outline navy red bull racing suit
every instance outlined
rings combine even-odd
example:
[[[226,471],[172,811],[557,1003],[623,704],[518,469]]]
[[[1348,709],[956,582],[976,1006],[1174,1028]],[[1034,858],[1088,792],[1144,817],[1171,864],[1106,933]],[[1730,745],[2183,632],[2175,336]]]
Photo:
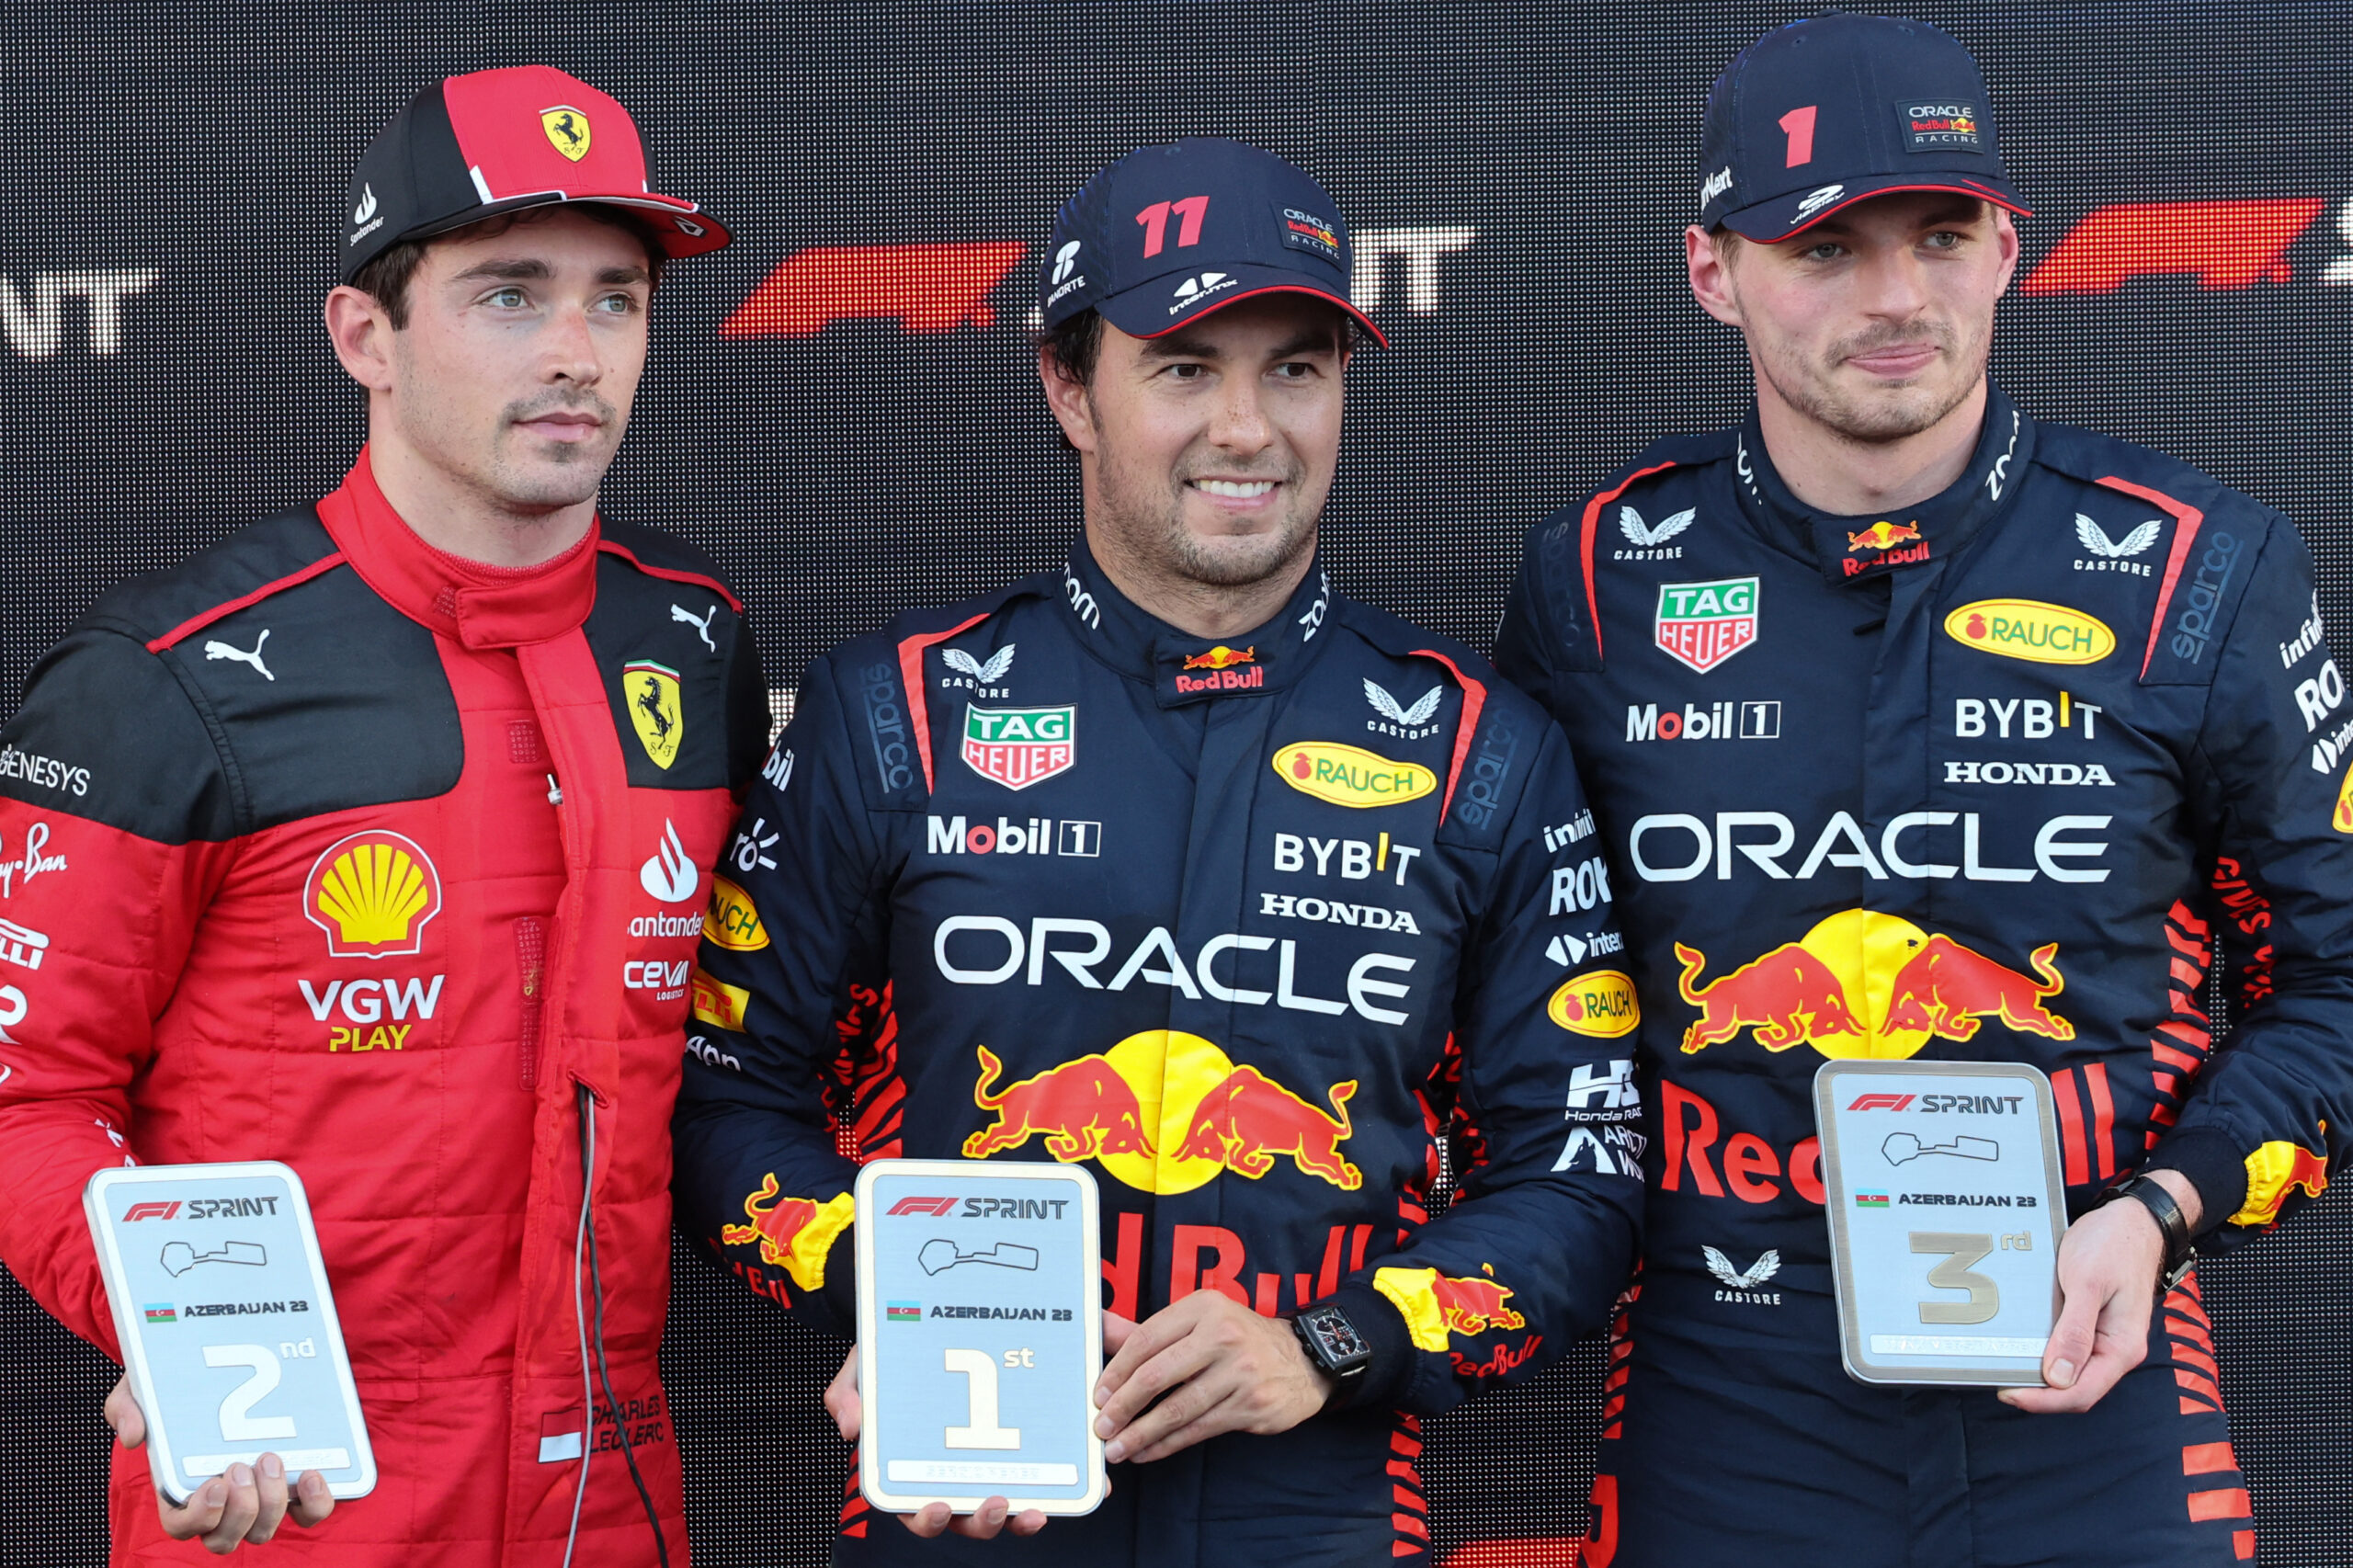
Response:
[[[1499,642],[1500,665],[1564,722],[1601,823],[1643,1005],[1640,1076],[1654,1114],[1644,1265],[1619,1318],[1586,1563],[1597,1568],[1713,1562],[1956,1564],[2226,1562],[2252,1556],[2255,1540],[2193,1277],[2157,1305],[2148,1359],[2085,1416],[2028,1415],[1979,1391],[1864,1387],[1842,1373],[1810,1084],[1825,1057],[2030,1062],[2052,1077],[2071,1211],[2134,1167],[2173,1167],[2197,1186],[2210,1253],[2265,1229],[2321,1189],[2344,1139],[2353,1035],[2353,710],[2323,638],[2310,559],[2290,521],[2175,461],[2116,441],[2030,420],[1996,390],[1967,472],[1934,500],[1880,518],[1818,516],[1796,499],[1768,462],[1757,427],[1659,442],[1590,497],[1534,529]],[[2203,996],[2218,973],[2237,1014],[2227,1040],[2211,1038]]]
[[[1106,1506],[1026,1542],[920,1541],[849,1494],[836,1562],[1027,1560],[1125,1565],[1335,1564],[1427,1558],[1416,1423],[1601,1327],[1632,1258],[1641,1185],[1631,1061],[1620,1046],[1636,1019],[1591,824],[1559,730],[1469,650],[1334,596],[1321,570],[1256,633],[1215,645],[1154,621],[1119,594],[1080,545],[1069,568],[951,609],[909,614],[815,664],[721,868],[676,1132],[680,1222],[756,1290],[835,1334],[852,1332],[851,1186],[858,1160],[890,1156],[1087,1161],[1100,1184],[1106,1306],[1136,1320],[1200,1289],[1274,1316],[1329,1299],[1374,1342],[1374,1361],[1346,1402],[1278,1437],[1231,1433],[1145,1466],[1117,1466]],[[1430,1213],[1440,1134],[1453,1129],[1467,1168],[1457,1202]]]

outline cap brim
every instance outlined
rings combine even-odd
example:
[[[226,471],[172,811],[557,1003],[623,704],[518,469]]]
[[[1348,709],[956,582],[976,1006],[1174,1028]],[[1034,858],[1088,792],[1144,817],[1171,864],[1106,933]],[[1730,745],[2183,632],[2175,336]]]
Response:
[[[1225,271],[1217,285],[1189,301],[1176,302],[1174,291],[1189,278],[1188,274],[1170,274],[1130,289],[1097,302],[1096,308],[1113,325],[1131,336],[1149,339],[1163,336],[1246,300],[1279,293],[1302,294],[1324,301],[1337,307],[1361,325],[1376,344],[1386,348],[1389,340],[1371,318],[1339,292],[1286,268],[1244,265]]]
[[[1743,237],[1756,243],[1777,244],[1802,233],[1835,214],[1870,198],[1903,192],[1949,192],[1984,199],[2020,216],[2031,216],[2030,210],[2006,183],[1966,175],[1927,172],[1856,180],[1838,187],[1839,195],[1813,207],[1817,192],[1798,192],[1726,213],[1719,222]]]
[[[574,203],[624,207],[646,216],[650,226],[661,239],[666,260],[714,252],[731,243],[732,232],[686,199],[653,194],[632,195],[543,191],[515,197],[472,208],[438,222],[417,226],[399,237],[404,239],[435,237],[499,216],[538,207]]]

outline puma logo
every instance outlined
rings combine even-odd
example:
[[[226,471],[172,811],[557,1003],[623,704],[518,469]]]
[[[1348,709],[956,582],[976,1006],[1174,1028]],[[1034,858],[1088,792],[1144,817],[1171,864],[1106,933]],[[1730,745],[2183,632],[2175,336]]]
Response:
[[[230,660],[249,665],[267,679],[274,682],[275,676],[263,662],[261,650],[271,631],[264,628],[254,650],[250,652],[242,651],[217,640],[209,641],[203,645],[206,660]]]
[[[706,647],[715,653],[717,649],[710,634],[710,623],[715,617],[718,606],[714,603],[702,618],[698,618],[681,607],[674,603],[672,607],[673,620],[695,626]]]

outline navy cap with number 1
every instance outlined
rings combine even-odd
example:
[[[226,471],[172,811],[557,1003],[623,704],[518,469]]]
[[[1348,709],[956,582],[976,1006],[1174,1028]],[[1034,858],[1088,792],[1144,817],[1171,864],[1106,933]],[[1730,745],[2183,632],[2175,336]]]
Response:
[[[1985,84],[1974,60],[1959,41],[1927,23],[1895,17],[1836,14],[1779,28],[1745,50],[1720,74],[1707,99],[1702,142],[1699,225],[1726,227],[1749,240],[1771,244],[1793,237],[1836,211],[1870,197],[1899,191],[1937,190],[1974,196],[2024,216],[2029,211],[2008,181],[1999,155]]]

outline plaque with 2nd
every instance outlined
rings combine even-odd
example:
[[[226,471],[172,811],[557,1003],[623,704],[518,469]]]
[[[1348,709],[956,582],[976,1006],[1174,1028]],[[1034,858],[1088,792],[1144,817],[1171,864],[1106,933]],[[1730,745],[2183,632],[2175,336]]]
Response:
[[[1828,1062],[1817,1072],[1814,1086],[1843,1359],[1851,1377],[1873,1383],[2042,1386],[2041,1358],[2057,1315],[2056,1257],[2067,1223],[2051,1088],[2043,1074],[2027,1064],[1855,1060]]]
[[[878,1510],[907,1514],[936,1501],[972,1513],[993,1495],[1052,1515],[1087,1514],[1108,1491],[1101,1440],[1094,1435],[1092,1392],[1102,1364],[1097,1191],[1091,1175],[1078,1166],[957,1161],[882,1160],[864,1165],[856,1183],[861,1491]]]

